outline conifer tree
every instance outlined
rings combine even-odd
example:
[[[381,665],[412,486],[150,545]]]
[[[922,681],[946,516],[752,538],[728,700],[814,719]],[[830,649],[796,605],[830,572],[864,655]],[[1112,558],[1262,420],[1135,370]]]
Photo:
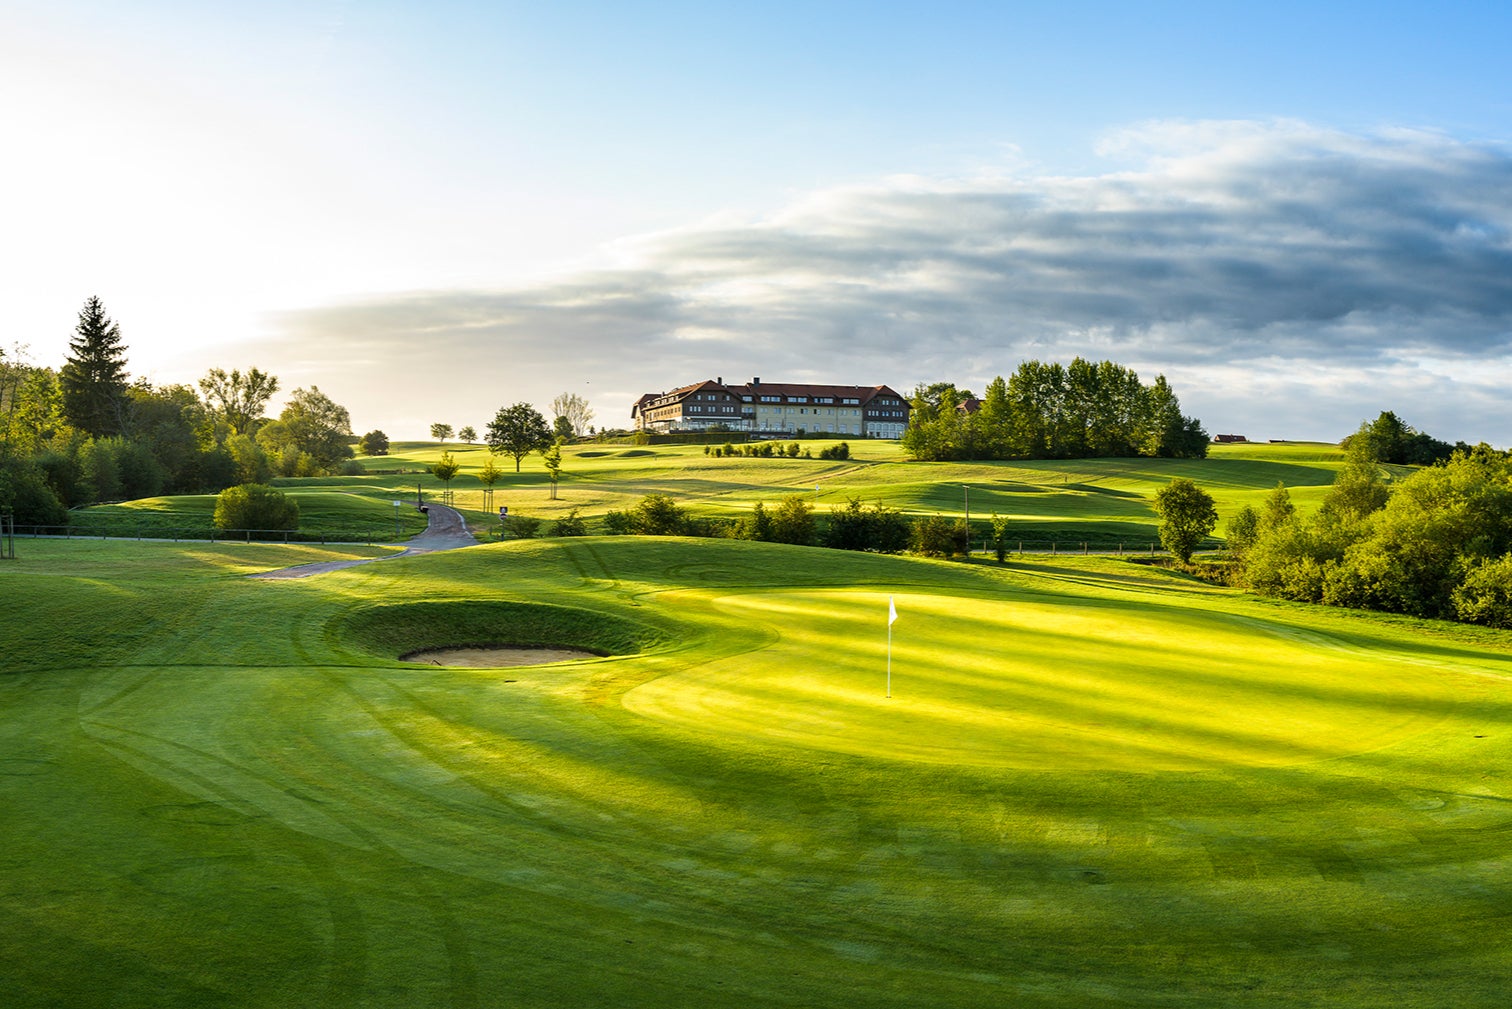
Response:
[[[117,324],[109,318],[97,297],[89,297],[81,311],[66,361],[59,374],[63,413],[70,424],[95,438],[123,434],[127,391],[125,349]]]

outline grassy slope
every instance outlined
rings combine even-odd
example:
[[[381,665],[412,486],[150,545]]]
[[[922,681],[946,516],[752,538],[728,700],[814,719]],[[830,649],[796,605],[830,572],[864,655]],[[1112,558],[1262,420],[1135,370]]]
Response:
[[[576,506],[587,517],[601,516],[607,509],[630,507],[647,493],[666,493],[699,514],[739,516],[759,501],[771,504],[787,494],[800,493],[814,501],[821,515],[853,495],[919,514],[962,515],[968,492],[972,516],[981,524],[993,511],[1011,517],[1016,540],[1148,544],[1156,539],[1152,494],[1175,476],[1191,477],[1216,497],[1223,519],[1244,504],[1258,504],[1277,482],[1285,482],[1303,512],[1316,508],[1344,457],[1334,446],[1314,443],[1215,446],[1208,461],[1117,459],[988,463],[921,463],[908,461],[897,443],[858,441],[849,460],[709,458],[700,446],[571,446],[565,451],[559,501],[549,500],[547,479],[539,457],[527,457],[516,475],[512,460],[502,459],[505,476],[495,488],[495,504],[551,519]],[[458,505],[482,523],[482,489],[474,476],[488,456],[481,446],[446,446],[464,466],[453,486]],[[399,443],[390,456],[362,460],[369,467],[420,469],[435,462],[443,448],[427,443]],[[829,442],[802,442],[815,452]],[[437,482],[426,476],[427,494]]]
[[[558,501],[552,501],[540,456],[526,457],[517,475],[509,457],[495,458],[504,475],[495,488],[495,505],[550,520],[576,507],[594,525],[607,510],[630,508],[647,493],[666,493],[697,514],[738,518],[760,501],[770,505],[792,492],[805,495],[822,515],[851,496],[884,503],[914,515],[962,515],[968,498],[979,536],[993,511],[1012,519],[1012,539],[1045,548],[1053,540],[1072,550],[1085,540],[1108,549],[1122,542],[1137,550],[1157,540],[1152,496],[1174,476],[1189,476],[1215,496],[1223,519],[1245,504],[1258,504],[1277,482],[1285,482],[1302,512],[1316,509],[1344,458],[1334,446],[1312,443],[1215,446],[1209,459],[1200,461],[1120,459],[987,463],[911,463],[895,442],[854,442],[852,460],[710,458],[700,446],[571,446],[566,449]],[[393,499],[405,502],[399,514],[405,537],[422,531],[425,523],[411,505],[420,487],[427,500],[438,498],[443,486],[425,470],[448,450],[464,465],[452,486],[455,501],[479,532],[496,527],[496,514],[483,511],[483,489],[475,476],[489,455],[483,446],[396,443],[391,455],[358,460],[374,472],[367,476],[274,481],[300,503],[303,529],[388,534],[394,527]],[[107,522],[125,531],[209,527],[213,496],[186,496],[99,507],[80,514],[79,523]],[[815,452],[829,442],[803,442]]]
[[[294,583],[247,581],[245,571],[323,557],[315,548],[28,542],[5,568],[7,650],[0,664],[1,968],[12,1005],[228,1005],[1058,1005],[1502,1005],[1512,962],[1501,935],[1512,873],[1502,854],[1512,821],[1507,638],[1494,633],[1265,602],[1114,561],[1039,560],[1006,570],[743,543],[619,538],[510,544],[380,563]],[[374,607],[492,600],[552,603],[639,622],[670,641],[639,656],[511,671],[441,670],[400,663],[352,631]],[[886,597],[897,596],[893,699],[882,698]]]

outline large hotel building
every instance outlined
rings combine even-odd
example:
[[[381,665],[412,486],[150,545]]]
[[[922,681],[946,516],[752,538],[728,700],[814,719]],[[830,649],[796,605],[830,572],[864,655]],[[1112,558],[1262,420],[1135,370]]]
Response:
[[[708,430],[718,425],[732,431],[793,436],[798,432],[892,439],[900,437],[908,424],[909,401],[886,385],[869,386],[763,383],[759,377],[742,386],[726,385],[721,378],[641,397],[631,410],[635,429],[658,433]]]

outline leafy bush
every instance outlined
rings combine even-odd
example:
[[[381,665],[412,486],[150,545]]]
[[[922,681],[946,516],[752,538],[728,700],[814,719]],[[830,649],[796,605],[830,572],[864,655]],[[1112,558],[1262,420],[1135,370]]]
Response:
[[[991,515],[992,541],[996,560],[1001,563],[1006,561],[1008,549],[1007,543],[1008,529],[1008,517],[1000,516],[995,512]]]
[[[811,507],[802,494],[791,494],[784,497],[771,514],[771,539],[776,542],[798,545],[813,545],[816,540],[816,528]]]
[[[1253,506],[1245,505],[1230,518],[1225,528],[1227,546],[1234,555],[1241,556],[1257,541],[1260,533],[1260,514]]]
[[[850,497],[845,505],[832,508],[822,543],[829,548],[895,553],[909,548],[911,529],[901,513],[878,502],[870,508],[863,508],[859,497]]]
[[[839,444],[822,448],[819,452],[818,458],[822,460],[844,460],[850,458],[850,450],[847,442],[840,442]]]
[[[67,512],[55,493],[48,485],[42,471],[30,462],[17,457],[0,456],[0,511],[10,511],[15,521],[22,524],[61,525],[67,523]]]
[[[634,532],[643,535],[678,535],[684,533],[686,518],[684,511],[675,504],[670,496],[659,494],[650,494],[643,498],[631,512],[631,523]]]
[[[751,515],[741,518],[736,531],[737,538],[765,542],[772,541],[772,523],[771,516],[766,510],[762,502],[756,502]]]
[[[580,517],[578,508],[573,508],[565,515],[558,518],[551,528],[550,535],[557,537],[586,536],[586,526],[584,520]]]
[[[529,539],[534,538],[538,535],[542,520],[537,517],[511,512],[506,518],[506,527],[510,535],[519,539]]]
[[[966,554],[969,534],[964,520],[950,520],[942,516],[934,515],[918,520],[913,527],[912,547],[914,552],[926,556],[948,557]]]
[[[218,495],[214,513],[214,522],[217,528],[224,530],[292,530],[298,527],[299,508],[297,504],[275,488],[262,484],[240,484],[226,489]]]
[[[1471,569],[1462,584],[1453,591],[1453,602],[1456,616],[1463,621],[1501,628],[1512,628],[1512,553],[1493,560],[1487,560]]]

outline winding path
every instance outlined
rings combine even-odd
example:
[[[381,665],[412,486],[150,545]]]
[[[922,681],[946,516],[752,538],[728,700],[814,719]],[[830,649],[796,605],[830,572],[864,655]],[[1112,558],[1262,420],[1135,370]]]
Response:
[[[436,504],[428,504],[428,526],[425,532],[411,539],[405,550],[384,557],[311,563],[250,575],[249,577],[267,580],[301,578],[379,561],[477,545],[477,541],[468,530],[460,513],[449,507]]]

